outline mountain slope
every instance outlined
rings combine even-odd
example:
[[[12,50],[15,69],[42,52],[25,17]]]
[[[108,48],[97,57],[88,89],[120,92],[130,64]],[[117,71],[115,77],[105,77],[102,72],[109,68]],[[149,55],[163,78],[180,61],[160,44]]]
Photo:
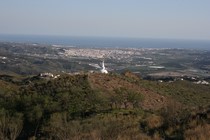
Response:
[[[90,74],[89,76],[89,80],[93,89],[97,89],[98,90],[103,91],[103,93],[114,93],[114,90],[120,88],[124,87],[125,88],[128,90],[134,91],[139,93],[143,95],[144,99],[141,104],[141,106],[142,108],[147,110],[151,109],[155,109],[156,110],[166,106],[168,99],[168,97],[165,97],[159,94],[141,86],[138,82],[145,82],[138,79],[136,79],[132,77],[120,76],[121,75],[115,76],[117,75],[111,75],[95,73],[96,74]],[[130,77],[130,82],[129,80]]]

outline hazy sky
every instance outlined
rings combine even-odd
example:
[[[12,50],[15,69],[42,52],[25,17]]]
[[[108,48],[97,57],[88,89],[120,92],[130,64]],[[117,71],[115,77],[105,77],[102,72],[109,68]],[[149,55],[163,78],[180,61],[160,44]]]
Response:
[[[54,35],[77,36],[98,36],[121,37],[155,38],[171,38],[194,39],[206,39],[210,40],[210,0],[0,0],[0,34],[23,34]]]

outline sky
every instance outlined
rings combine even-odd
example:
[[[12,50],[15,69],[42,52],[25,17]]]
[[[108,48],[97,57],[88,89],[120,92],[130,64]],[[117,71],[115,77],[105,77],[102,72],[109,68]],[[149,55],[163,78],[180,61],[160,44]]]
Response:
[[[164,38],[187,39],[193,39],[210,40],[210,0],[0,0],[0,34],[43,35],[79,36],[125,37],[138,38]]]

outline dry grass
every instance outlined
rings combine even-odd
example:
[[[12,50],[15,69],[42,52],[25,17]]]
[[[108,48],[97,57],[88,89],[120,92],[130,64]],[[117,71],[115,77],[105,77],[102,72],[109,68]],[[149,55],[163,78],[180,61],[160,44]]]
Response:
[[[185,132],[184,136],[186,140],[209,140],[210,138],[210,125],[208,124],[204,124],[206,125],[200,125],[185,131]]]
[[[163,123],[163,118],[159,116],[153,115],[152,115],[146,119],[147,127],[148,125],[149,129],[152,129],[160,127]]]

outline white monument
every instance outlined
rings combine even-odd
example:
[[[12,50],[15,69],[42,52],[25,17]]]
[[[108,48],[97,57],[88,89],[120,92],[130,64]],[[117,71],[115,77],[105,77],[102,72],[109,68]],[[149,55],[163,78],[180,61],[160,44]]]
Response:
[[[103,60],[102,63],[102,69],[100,70],[102,74],[103,73],[107,74],[108,72],[105,67],[104,62]]]

